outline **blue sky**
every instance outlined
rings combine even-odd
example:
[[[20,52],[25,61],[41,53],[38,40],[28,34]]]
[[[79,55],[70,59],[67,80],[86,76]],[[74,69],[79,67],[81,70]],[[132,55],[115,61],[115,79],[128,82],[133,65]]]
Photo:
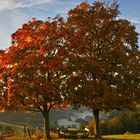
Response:
[[[57,15],[61,15],[59,16],[65,17],[68,10],[73,8],[77,5],[86,0],[1,0],[0,1],[0,49],[5,49],[9,47],[10,45],[10,35],[13,33],[25,23],[35,17],[38,19],[42,19],[43,20],[47,19],[47,17],[54,17]],[[119,0],[120,6],[119,11],[120,9],[121,14],[120,16],[129,20],[136,26],[136,30],[139,34],[140,32],[140,0]],[[87,1],[91,3],[95,0],[87,0]],[[101,0],[97,0],[99,1]]]

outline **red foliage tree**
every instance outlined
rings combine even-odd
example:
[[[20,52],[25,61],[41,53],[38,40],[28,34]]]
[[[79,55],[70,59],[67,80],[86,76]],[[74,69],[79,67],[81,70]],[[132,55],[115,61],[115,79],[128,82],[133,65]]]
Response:
[[[39,111],[43,114],[44,120],[46,138],[50,138],[49,117],[49,113],[52,108],[61,107],[67,107],[62,97],[62,87],[63,81],[66,76],[67,68],[65,64],[65,58],[67,54],[64,38],[65,32],[64,27],[64,22],[62,18],[56,16],[56,18],[43,22],[44,21],[34,19],[25,24],[19,29],[14,33],[12,35],[12,45],[6,51],[1,58],[1,68],[2,68],[0,77],[1,79],[1,84],[5,82],[5,86],[1,85],[2,88],[7,90],[1,95],[5,98],[5,102],[3,108],[8,110]]]
[[[137,101],[139,101],[140,79],[140,53],[138,49],[137,40],[138,35],[135,31],[135,27],[127,20],[118,18],[119,12],[117,2],[110,5],[100,2],[96,2],[91,5],[85,2],[78,6],[74,9],[69,11],[67,24],[67,28],[69,31],[69,35],[67,39],[69,43],[69,66],[71,71],[71,75],[67,81],[67,99],[74,105],[84,105],[92,108],[95,120],[94,129],[96,137],[99,135],[99,111],[105,110],[116,109],[134,109]]]
[[[12,36],[12,45],[5,52],[1,52],[0,64],[1,68],[0,75],[1,80],[0,81],[1,92],[0,96],[2,104],[0,107],[11,110],[33,110],[36,108],[43,114],[45,121],[45,130],[47,138],[50,138],[49,125],[49,113],[51,108],[66,105],[64,104],[64,99],[75,106],[85,105],[93,109],[93,113],[95,118],[95,135],[99,136],[99,111],[114,109],[134,109],[137,102],[139,102],[140,74],[140,53],[137,44],[137,38],[138,34],[135,31],[135,27],[127,20],[118,18],[119,11],[116,3],[109,5],[100,2],[96,2],[91,5],[85,2],[68,12],[68,19],[65,25],[64,20],[58,17],[46,22],[34,19],[28,23],[24,24],[22,28],[17,30]]]

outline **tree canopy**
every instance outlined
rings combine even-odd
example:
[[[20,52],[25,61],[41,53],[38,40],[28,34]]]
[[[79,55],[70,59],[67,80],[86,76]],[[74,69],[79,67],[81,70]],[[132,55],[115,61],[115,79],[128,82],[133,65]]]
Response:
[[[69,32],[67,39],[67,41],[69,44],[69,58],[68,65],[71,71],[71,74],[67,80],[67,91],[66,98],[73,106],[77,106],[84,105],[92,109],[93,109],[94,121],[94,129],[95,137],[100,137],[99,130],[99,111],[105,110],[106,111],[113,109],[121,110],[126,109],[134,110],[136,108],[136,104],[139,103],[140,79],[140,53],[138,49],[138,33],[136,33],[135,28],[128,20],[119,18],[118,4],[114,3],[110,5],[100,2],[95,2],[91,5],[85,2],[75,8],[69,11],[66,26],[68,28]]]
[[[92,108],[96,108],[100,110],[121,109],[127,108],[134,109],[136,101],[139,97],[140,81],[140,53],[138,49],[138,35],[135,30],[135,26],[125,19],[120,19],[118,15],[119,14],[118,7],[117,3],[114,3],[110,6],[100,2],[96,2],[91,5],[87,3],[83,3],[74,9],[70,10],[67,23],[67,27],[70,31],[68,41],[70,45],[69,50],[69,65],[71,69],[71,75],[68,80],[68,85],[69,93],[72,99],[71,102],[75,104],[82,104]]]
[[[50,110],[55,107],[67,107],[63,100],[61,94],[62,92],[61,83],[62,85],[65,78],[67,67],[65,64],[65,57],[67,53],[63,41],[64,32],[63,25],[64,21],[61,17],[57,17],[49,21],[42,22],[44,21],[34,19],[25,24],[19,29],[14,33],[12,35],[12,44],[4,54],[1,61],[2,65],[1,78],[1,83],[5,83],[5,86],[1,85],[3,89],[1,90],[7,89],[7,92],[3,92],[2,95],[5,99],[4,108],[8,110],[20,110],[27,111],[25,110],[34,111],[39,110],[45,118],[48,114]],[[48,122],[45,124],[48,125]]]
[[[84,2],[68,12],[68,18],[65,20],[58,16],[45,21],[33,19],[27,23],[23,24],[23,26],[11,35],[12,40],[11,45],[6,51],[0,51],[0,96],[1,102],[0,109],[11,110],[20,110],[24,111],[29,110],[39,110],[43,115],[45,119],[45,127],[47,138],[50,138],[49,125],[49,113],[52,108],[59,107],[66,107],[66,102],[76,107],[82,105],[86,106],[93,109],[93,113],[98,124],[99,118],[98,119],[99,111],[105,110],[106,111],[113,109],[129,109],[134,110],[136,105],[140,100],[139,92],[140,90],[140,52],[138,48],[138,34],[135,30],[135,26],[125,19],[121,19],[119,16],[118,4],[115,2],[111,4],[108,4],[100,2],[95,2],[91,5],[86,2]],[[98,129],[98,125],[96,124],[95,130]]]

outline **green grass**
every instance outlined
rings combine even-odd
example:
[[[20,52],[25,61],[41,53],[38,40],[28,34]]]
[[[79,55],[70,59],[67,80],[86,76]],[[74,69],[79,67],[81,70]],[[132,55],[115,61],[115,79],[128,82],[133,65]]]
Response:
[[[103,138],[105,138],[107,140],[140,140],[140,134],[126,134],[122,135],[111,135],[103,136]]]

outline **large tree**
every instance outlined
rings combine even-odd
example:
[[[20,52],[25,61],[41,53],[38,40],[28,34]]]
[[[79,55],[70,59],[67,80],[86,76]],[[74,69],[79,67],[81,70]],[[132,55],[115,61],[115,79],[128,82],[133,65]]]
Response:
[[[66,98],[69,102],[75,106],[80,105],[84,105],[89,107],[93,109],[94,120],[94,128],[95,136],[99,137],[99,111],[105,110],[107,111],[113,109],[135,109],[136,104],[139,100],[140,80],[140,54],[137,43],[138,35],[135,31],[135,26],[132,25],[128,20],[119,18],[119,14],[118,7],[117,3],[109,4],[104,3],[100,2],[95,2],[91,5],[85,2],[75,8],[69,11],[68,15],[67,26],[68,31],[69,29],[69,34],[67,38],[67,42],[69,43],[69,61],[68,65],[71,71],[71,75],[67,80],[67,94]]]
[[[12,35],[12,43],[10,47],[1,55],[1,76],[0,74],[1,82],[1,94],[1,98],[3,103],[1,109],[9,110],[32,111],[40,111],[44,118],[45,134],[46,138],[50,139],[49,117],[49,113],[52,108],[59,107],[65,107],[65,104],[61,94],[62,94],[62,90],[61,86],[64,82],[62,81],[65,79],[66,75],[67,68],[65,64],[65,57],[67,54],[65,47],[64,36],[65,32],[64,27],[64,22],[62,18],[56,16],[56,18],[48,20],[44,22],[43,21],[34,19],[25,24],[19,29],[14,33]]]

